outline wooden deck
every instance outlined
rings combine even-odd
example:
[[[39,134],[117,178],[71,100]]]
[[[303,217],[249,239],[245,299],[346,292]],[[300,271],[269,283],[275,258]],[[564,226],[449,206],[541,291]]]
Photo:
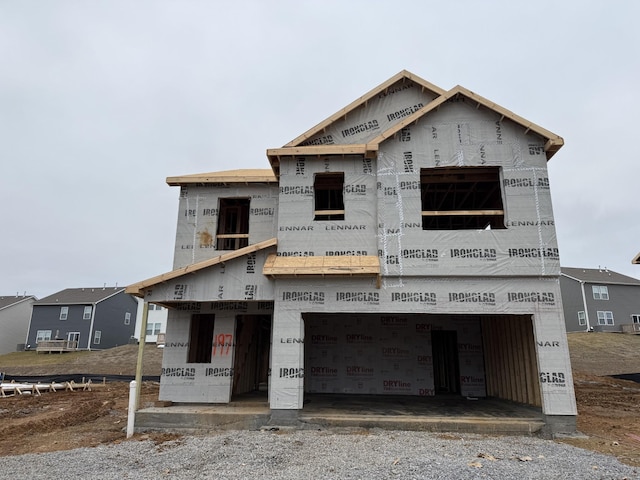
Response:
[[[37,343],[36,348],[36,353],[51,353],[53,352],[60,353],[78,350],[78,342],[69,340],[49,340],[47,341],[42,341]]]

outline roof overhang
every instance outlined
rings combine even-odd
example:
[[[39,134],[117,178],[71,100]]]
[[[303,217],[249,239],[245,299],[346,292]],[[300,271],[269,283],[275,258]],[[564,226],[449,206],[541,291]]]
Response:
[[[437,96],[444,94],[446,91],[437,86],[406,70],[403,70],[378,86],[374,88],[345,107],[299,136],[285,145],[285,147],[292,147],[297,146],[309,138],[319,133],[334,122],[347,115],[354,110],[360,107],[395,84],[399,82],[408,80],[414,82],[424,90],[430,91]]]
[[[278,181],[271,169],[239,169],[233,170],[186,175],[179,176],[167,177],[166,181],[169,186],[178,186],[194,184],[239,184],[262,183],[277,183]]]
[[[378,143],[371,143],[369,144],[337,144],[316,146],[288,147],[276,148],[267,150],[267,155],[275,175],[279,176],[280,159],[288,157],[315,156],[317,157],[328,156],[337,156],[362,155],[366,158],[376,158],[378,150]]]
[[[190,273],[195,273],[205,268],[224,263],[250,253],[277,245],[277,239],[273,238],[268,240],[261,242],[203,261],[192,264],[186,266],[148,279],[128,286],[125,291],[132,295],[144,298],[144,291],[149,288]]]
[[[380,266],[379,257],[375,256],[327,256],[295,257],[279,256],[271,253],[267,258],[263,270],[263,274],[272,277],[325,276],[370,276],[377,277],[378,288],[380,284]]]
[[[376,144],[378,145],[385,140],[393,136],[428,113],[436,110],[447,101],[459,95],[466,97],[476,103],[477,108],[484,107],[495,112],[501,116],[501,121],[506,118],[519,125],[525,129],[525,134],[530,131],[535,133],[542,137],[545,141],[545,152],[548,161],[564,144],[563,138],[525,119],[505,108],[500,106],[477,94],[458,85],[447,92],[444,93],[434,100],[393,126],[370,141],[369,145]]]

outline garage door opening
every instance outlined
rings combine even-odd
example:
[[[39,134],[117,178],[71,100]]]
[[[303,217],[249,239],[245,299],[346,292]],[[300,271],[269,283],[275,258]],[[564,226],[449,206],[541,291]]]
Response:
[[[539,407],[541,403],[536,351],[531,315],[464,315],[384,313],[380,314],[341,313],[332,314],[305,313],[303,317],[305,328],[305,394],[350,394],[431,397],[441,395],[452,395],[467,398],[493,397]]]

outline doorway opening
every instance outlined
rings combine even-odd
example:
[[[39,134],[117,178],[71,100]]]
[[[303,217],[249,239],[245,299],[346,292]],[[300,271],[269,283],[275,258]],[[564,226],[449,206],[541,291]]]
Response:
[[[236,341],[234,362],[232,395],[239,395],[252,392],[268,392],[268,382],[271,336],[271,315],[238,315],[236,319]]]

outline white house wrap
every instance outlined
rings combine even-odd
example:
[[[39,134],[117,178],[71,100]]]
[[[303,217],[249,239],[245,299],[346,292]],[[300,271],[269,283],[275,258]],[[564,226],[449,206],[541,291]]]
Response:
[[[237,170],[168,178],[168,184],[181,186],[174,270],[128,287],[129,292],[170,308],[159,397],[176,402],[226,403],[234,395],[258,389],[268,390],[271,410],[303,410],[305,393],[324,394],[496,397],[540,407],[551,425],[560,430],[575,427],[576,409],[559,286],[560,266],[546,161],[564,144],[562,138],[463,88],[443,90],[404,70],[285,146],[267,151],[272,170]]]

